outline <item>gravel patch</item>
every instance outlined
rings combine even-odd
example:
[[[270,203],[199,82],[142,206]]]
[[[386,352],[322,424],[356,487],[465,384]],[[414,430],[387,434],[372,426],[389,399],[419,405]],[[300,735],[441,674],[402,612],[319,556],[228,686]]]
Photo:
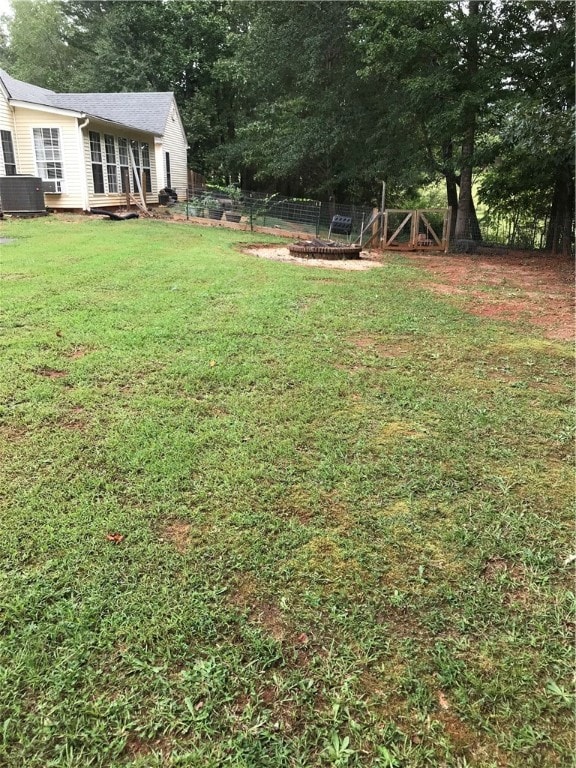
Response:
[[[345,259],[337,261],[328,259],[302,258],[290,255],[287,247],[269,246],[257,246],[241,249],[244,253],[262,258],[309,267],[315,267],[353,271],[363,271],[374,268],[383,266],[380,262],[373,259],[365,252],[362,253],[360,259]]]

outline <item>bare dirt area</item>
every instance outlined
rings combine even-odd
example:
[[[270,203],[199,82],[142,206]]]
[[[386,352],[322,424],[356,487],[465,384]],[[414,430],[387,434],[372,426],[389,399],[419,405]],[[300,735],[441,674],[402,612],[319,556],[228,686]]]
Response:
[[[510,251],[503,254],[484,256],[449,254],[405,253],[404,256],[433,275],[437,280],[422,284],[429,290],[444,295],[454,295],[464,300],[465,309],[474,315],[513,321],[525,321],[540,327],[548,338],[560,340],[570,340],[574,338],[574,262],[560,258],[519,251]]]
[[[296,264],[303,266],[354,271],[361,271],[382,266],[381,261],[371,253],[366,252],[362,252],[360,259],[344,259],[340,260],[313,258],[302,258],[293,256],[288,252],[288,247],[284,247],[265,245],[256,245],[241,248],[244,253],[266,259]]]

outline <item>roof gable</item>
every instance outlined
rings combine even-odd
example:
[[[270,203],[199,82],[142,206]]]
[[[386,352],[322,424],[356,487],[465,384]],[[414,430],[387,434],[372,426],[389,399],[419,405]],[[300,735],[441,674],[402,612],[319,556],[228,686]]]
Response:
[[[51,106],[50,102],[46,100],[55,92],[53,91],[20,81],[12,77],[6,72],[0,68],[0,78],[8,94],[11,99],[36,103],[44,105]]]
[[[163,136],[174,97],[172,92],[110,93],[59,93],[17,80],[0,69],[0,79],[11,99],[62,109],[72,110],[93,117],[113,122],[134,129]]]

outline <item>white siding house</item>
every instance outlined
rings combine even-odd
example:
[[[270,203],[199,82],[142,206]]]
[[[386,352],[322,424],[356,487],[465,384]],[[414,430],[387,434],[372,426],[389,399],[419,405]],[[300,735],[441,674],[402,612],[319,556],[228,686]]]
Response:
[[[173,93],[169,92],[61,94],[17,80],[0,69],[0,176],[29,175],[42,177],[47,207],[58,209],[84,209],[120,206],[125,203],[127,191],[139,200],[141,186],[147,203],[158,202],[158,191],[168,186],[184,197],[187,184],[187,141]]]

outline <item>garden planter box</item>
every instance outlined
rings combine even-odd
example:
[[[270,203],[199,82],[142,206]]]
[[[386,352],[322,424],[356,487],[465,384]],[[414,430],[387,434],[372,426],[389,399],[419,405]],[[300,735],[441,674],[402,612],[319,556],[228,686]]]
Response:
[[[241,214],[238,213],[226,212],[225,217],[226,215],[226,220],[229,222],[239,223],[241,220]]]
[[[218,220],[222,219],[223,213],[223,211],[219,209],[208,209],[208,214],[209,218],[213,219]]]

